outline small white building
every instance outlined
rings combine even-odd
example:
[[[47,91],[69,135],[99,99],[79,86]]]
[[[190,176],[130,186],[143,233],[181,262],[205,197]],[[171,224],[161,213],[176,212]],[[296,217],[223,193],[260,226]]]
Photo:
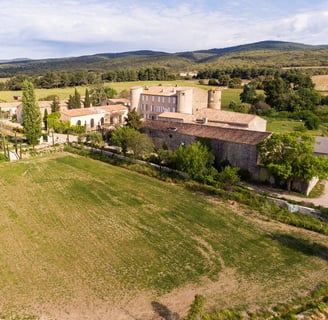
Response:
[[[65,110],[60,111],[61,115],[60,120],[64,121],[68,121],[71,125],[75,125],[82,126],[86,127],[86,130],[96,130],[99,128],[109,128],[124,124],[128,111],[128,108],[122,105],[108,105],[110,106],[105,106],[85,108]]]

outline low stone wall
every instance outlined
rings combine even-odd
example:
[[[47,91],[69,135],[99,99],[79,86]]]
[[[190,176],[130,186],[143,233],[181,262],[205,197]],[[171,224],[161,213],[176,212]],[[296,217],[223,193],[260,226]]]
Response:
[[[323,218],[319,210],[308,207],[303,206],[295,204],[292,204],[285,200],[271,197],[267,197],[267,200],[276,204],[277,205],[281,208],[287,208],[289,212],[296,212],[300,213],[304,215],[311,215],[321,220],[324,220],[324,216]]]

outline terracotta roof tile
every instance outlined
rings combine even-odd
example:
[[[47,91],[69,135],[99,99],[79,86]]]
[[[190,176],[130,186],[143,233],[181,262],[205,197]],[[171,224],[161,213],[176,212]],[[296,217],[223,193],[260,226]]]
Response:
[[[178,134],[178,133],[192,136],[208,138],[217,139],[222,141],[226,141],[235,143],[253,145],[257,145],[261,141],[267,138],[271,135],[271,132],[263,132],[229,128],[217,127],[196,124],[178,123],[174,123],[159,121],[157,120],[155,121],[148,120],[144,122],[143,127],[153,130],[169,131],[170,127],[172,132],[172,127],[177,128],[174,134]]]

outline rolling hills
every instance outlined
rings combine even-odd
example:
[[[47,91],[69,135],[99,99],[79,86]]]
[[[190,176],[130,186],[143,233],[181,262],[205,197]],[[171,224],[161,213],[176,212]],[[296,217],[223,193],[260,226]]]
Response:
[[[255,43],[225,48],[173,53],[159,52],[148,50],[143,50],[130,52],[112,53],[103,53],[85,56],[54,59],[29,60],[0,63],[0,77],[9,76],[20,73],[31,74],[40,74],[51,71],[102,70],[100,71],[126,69],[133,69],[159,66],[167,68],[171,72],[177,73],[180,71],[197,70],[209,67],[249,66],[266,67],[315,66],[327,66],[328,56],[328,45],[315,46],[289,42],[273,41],[263,41]]]

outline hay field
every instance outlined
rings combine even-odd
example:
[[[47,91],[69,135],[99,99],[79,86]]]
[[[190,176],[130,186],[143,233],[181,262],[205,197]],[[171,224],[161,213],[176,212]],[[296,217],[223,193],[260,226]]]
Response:
[[[315,85],[315,89],[319,91],[328,91],[328,75],[316,75],[311,77],[313,82]]]
[[[305,294],[326,278],[328,270],[328,237],[263,219],[250,211],[235,204],[193,193],[180,186],[159,181],[130,171],[93,160],[63,153],[50,156],[0,164],[0,297],[0,314],[33,315],[42,319],[160,319],[156,306],[161,305],[184,317],[195,294],[200,293],[206,295],[209,307],[245,307],[254,309],[285,301],[297,295]]]

